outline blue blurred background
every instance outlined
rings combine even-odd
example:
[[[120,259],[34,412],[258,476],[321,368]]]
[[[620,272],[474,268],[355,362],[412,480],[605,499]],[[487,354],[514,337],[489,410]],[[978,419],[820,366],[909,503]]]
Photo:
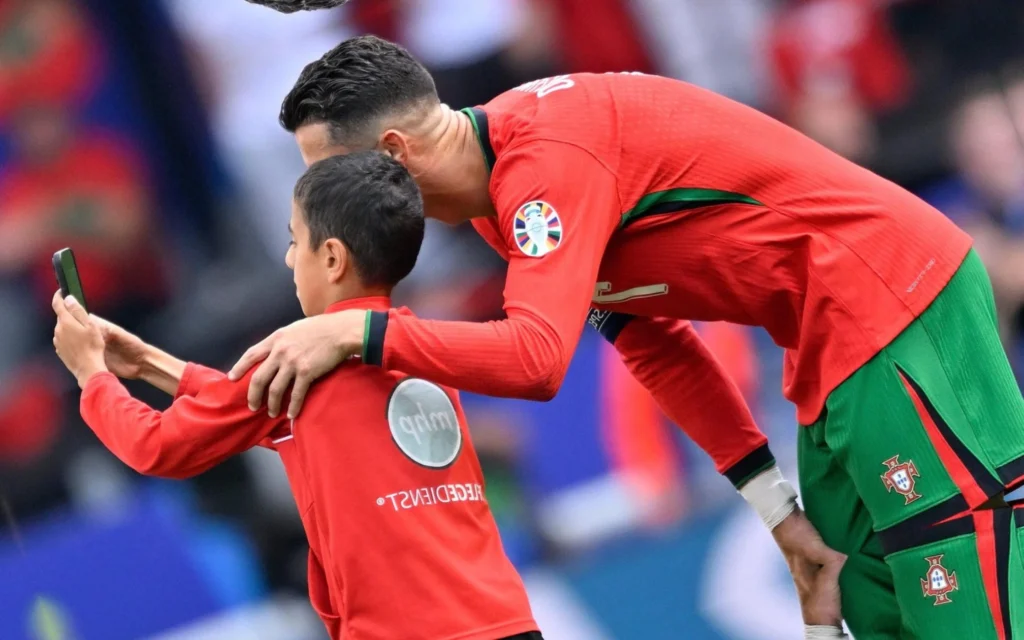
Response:
[[[290,190],[303,167],[293,142],[275,121],[281,100],[303,66],[349,35],[372,32],[403,43],[434,71],[442,98],[454,107],[478,104],[525,80],[559,72],[641,70],[687,79],[767,111],[836,150],[923,195],[973,234],[993,277],[1008,352],[1016,364],[1023,362],[1024,288],[1024,5],[1016,0],[357,0],[341,10],[283,16],[239,0],[0,0],[0,511],[0,638],[315,640],[324,636],[305,599],[305,541],[280,463],[270,451],[251,451],[186,484],[138,478],[105,451],[77,415],[78,389],[51,352],[50,254],[61,246],[74,245],[94,310],[183,358],[226,367],[251,343],[300,315],[284,259]],[[538,622],[551,640],[787,640],[800,636],[799,610],[783,564],[769,536],[700,452],[663,418],[600,339],[587,333],[558,399],[546,404],[468,397],[464,400],[506,548],[527,581]],[[431,224],[419,265],[395,298],[426,317],[484,320],[500,317],[503,265],[470,230]],[[780,396],[780,353],[760,331],[714,323],[700,328],[745,392],[783,465],[793,478],[795,414]],[[169,400],[141,386],[132,391],[160,407]],[[415,593],[395,608],[416,607]]]

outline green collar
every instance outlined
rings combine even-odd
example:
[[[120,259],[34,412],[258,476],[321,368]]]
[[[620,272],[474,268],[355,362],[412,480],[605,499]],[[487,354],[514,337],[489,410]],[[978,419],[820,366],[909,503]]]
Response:
[[[488,172],[492,170],[496,160],[496,155],[490,141],[488,118],[484,110],[478,107],[473,107],[460,110],[468,116],[471,122],[478,142],[484,157]]]

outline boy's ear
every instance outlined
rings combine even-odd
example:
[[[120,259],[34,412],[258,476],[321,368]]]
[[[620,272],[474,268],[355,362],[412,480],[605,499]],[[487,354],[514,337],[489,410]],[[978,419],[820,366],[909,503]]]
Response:
[[[339,240],[335,238],[328,238],[322,246],[323,259],[328,281],[333,284],[339,283],[346,275],[350,267],[350,259],[347,247]]]

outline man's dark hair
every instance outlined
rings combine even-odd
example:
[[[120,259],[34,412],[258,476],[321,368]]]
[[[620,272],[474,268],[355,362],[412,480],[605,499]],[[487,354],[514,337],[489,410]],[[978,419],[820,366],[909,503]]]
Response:
[[[294,13],[300,11],[307,11],[311,10],[333,8],[346,4],[349,0],[246,0],[250,3],[265,6],[286,14]]]
[[[402,47],[374,36],[359,36],[345,41],[304,68],[295,85],[283,101],[279,122],[288,131],[293,133],[302,126],[323,123],[328,125],[333,143],[341,144],[362,141],[371,134],[370,127],[384,117],[418,107],[423,103],[438,102],[435,85],[429,72]]]
[[[294,199],[300,208],[310,232],[310,246],[316,251],[328,238],[336,238],[345,245],[353,259],[356,271],[364,285],[392,287],[410,273],[414,266],[423,240],[425,224],[421,194],[413,178],[401,164],[382,153],[370,151],[330,157],[313,164],[298,181],[294,190]]]

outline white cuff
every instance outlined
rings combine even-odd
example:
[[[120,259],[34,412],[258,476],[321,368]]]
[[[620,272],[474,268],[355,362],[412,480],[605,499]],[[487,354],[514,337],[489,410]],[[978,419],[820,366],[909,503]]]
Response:
[[[841,628],[823,625],[805,625],[805,629],[804,640],[831,640],[848,638]]]
[[[776,527],[795,510],[797,494],[794,488],[785,479],[776,465],[751,480],[739,490],[744,499],[752,506],[770,531]]]

